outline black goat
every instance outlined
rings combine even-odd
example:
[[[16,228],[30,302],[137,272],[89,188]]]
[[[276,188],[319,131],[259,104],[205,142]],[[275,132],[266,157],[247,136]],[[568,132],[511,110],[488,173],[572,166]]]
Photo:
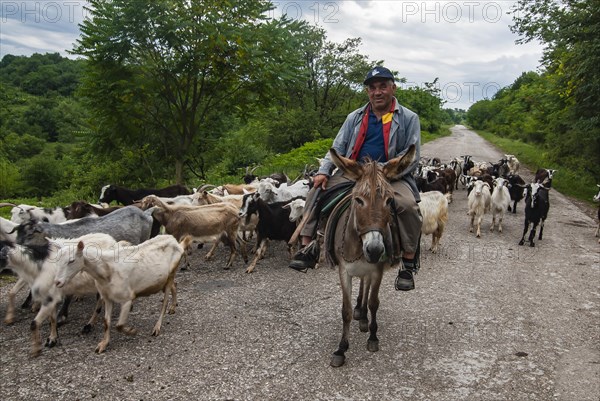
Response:
[[[508,211],[512,211],[512,213],[516,213],[516,207],[518,202],[523,199],[524,193],[525,181],[518,175],[509,174],[507,177],[508,183],[508,187],[511,198],[513,205],[512,210],[509,205]]]
[[[155,189],[145,188],[134,190],[112,185],[107,185],[102,188],[99,200],[100,203],[106,203],[110,204],[113,200],[126,206],[131,205],[135,202],[140,200],[149,195],[155,195],[161,197],[174,197],[180,195],[188,195],[192,193],[185,187],[181,185],[174,185],[160,189]]]
[[[240,218],[250,215],[254,213],[258,213],[258,222],[256,228],[257,235],[256,244],[257,251],[255,257],[246,270],[247,273],[251,273],[254,269],[259,259],[263,258],[267,245],[269,239],[274,240],[289,241],[296,228],[296,223],[289,221],[290,208],[285,209],[282,207],[290,201],[267,204],[261,199],[259,193],[253,193],[244,195],[242,206],[239,212]],[[288,250],[291,257],[291,248],[288,244]]]
[[[547,217],[550,205],[549,200],[549,189],[539,183],[534,183],[526,186],[524,231],[521,239],[518,245],[523,245],[525,241],[525,236],[531,224],[532,226],[528,240],[530,244],[530,247],[535,247],[534,240],[536,233],[536,229],[539,223],[540,228],[538,240],[542,240],[544,224],[545,220]]]

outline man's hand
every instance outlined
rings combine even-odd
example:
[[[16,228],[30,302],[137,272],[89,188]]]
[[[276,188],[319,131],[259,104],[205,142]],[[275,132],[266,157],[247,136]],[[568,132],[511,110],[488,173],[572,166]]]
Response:
[[[317,174],[314,178],[313,183],[313,187],[316,188],[321,187],[323,190],[326,189],[326,185],[328,181],[328,176],[324,174]]]

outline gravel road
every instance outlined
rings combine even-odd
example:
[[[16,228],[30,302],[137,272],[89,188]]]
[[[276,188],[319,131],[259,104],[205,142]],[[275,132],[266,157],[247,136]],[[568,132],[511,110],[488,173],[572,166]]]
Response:
[[[94,299],[82,299],[71,306],[70,321],[59,329],[61,344],[32,359],[29,355],[29,325],[33,314],[19,309],[15,325],[0,324],[0,400],[297,400],[533,400],[598,401],[600,392],[600,246],[594,236],[595,222],[559,192],[550,192],[551,208],[542,239],[534,248],[518,246],[523,224],[523,203],[519,204],[517,214],[506,215],[503,234],[489,232],[491,215],[485,216],[480,240],[469,232],[465,189],[457,190],[450,208],[449,222],[437,255],[425,250],[415,290],[404,294],[393,290],[394,271],[386,273],[380,295],[379,324],[380,352],[370,353],[366,348],[368,334],[359,332],[357,322],[352,323],[346,366],[334,369],[329,366],[330,354],[336,349],[341,333],[341,297],[336,270],[326,266],[303,275],[288,268],[284,244],[273,243],[253,274],[245,274],[243,262],[238,259],[231,270],[223,270],[227,255],[222,246],[213,261],[204,261],[205,248],[194,253],[192,269],[177,273],[179,306],[175,315],[166,316],[160,337],[150,337],[160,306],[161,295],[137,300],[129,321],[140,331],[133,338],[114,331],[107,353],[98,355],[93,352],[103,333],[100,323],[89,335],[78,334],[93,307]],[[422,156],[438,156],[444,161],[467,152],[477,161],[497,161],[502,153],[463,126],[455,126],[451,136],[423,145]],[[5,315],[7,286],[0,288],[0,316]],[[427,248],[432,240],[428,236],[422,244]]]

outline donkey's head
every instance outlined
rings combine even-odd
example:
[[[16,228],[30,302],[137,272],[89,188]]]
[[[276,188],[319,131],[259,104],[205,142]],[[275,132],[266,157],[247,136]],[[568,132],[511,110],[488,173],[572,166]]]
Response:
[[[362,242],[363,254],[369,263],[376,263],[381,257],[385,250],[384,234],[391,220],[391,205],[393,201],[394,192],[390,184],[390,180],[397,178],[408,168],[414,159],[416,151],[413,144],[404,155],[393,159],[382,166],[372,160],[362,164],[339,155],[334,148],[330,149],[332,160],[337,167],[344,172],[345,176],[356,181],[352,194],[352,202],[350,208],[350,223],[358,234]]]

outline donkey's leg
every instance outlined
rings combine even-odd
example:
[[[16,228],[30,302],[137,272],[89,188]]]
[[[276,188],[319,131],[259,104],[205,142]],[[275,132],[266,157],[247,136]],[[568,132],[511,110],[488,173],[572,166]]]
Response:
[[[378,326],[376,317],[379,305],[379,298],[378,294],[383,274],[383,271],[379,271],[373,278],[371,285],[371,293],[369,298],[369,302],[368,306],[371,314],[371,322],[369,328],[370,334],[367,345],[367,349],[372,352],[377,352],[379,349],[379,341],[377,335]]]
[[[361,308],[363,296],[364,282],[361,278],[360,282],[358,294],[356,302],[356,305],[353,312],[353,319],[356,320],[360,320],[361,318]]]
[[[341,367],[345,362],[345,353],[349,347],[349,343],[348,338],[349,328],[352,318],[352,304],[351,300],[352,284],[352,277],[346,273],[343,267],[340,267],[340,282],[342,289],[343,300],[342,307],[343,330],[341,339],[337,350],[333,354],[330,362],[330,366],[335,367]]]
[[[368,332],[369,328],[368,311],[369,293],[371,286],[371,277],[362,277],[361,280],[361,285],[364,281],[364,283],[361,287],[362,293],[362,297],[360,305],[359,330],[362,332]]]

